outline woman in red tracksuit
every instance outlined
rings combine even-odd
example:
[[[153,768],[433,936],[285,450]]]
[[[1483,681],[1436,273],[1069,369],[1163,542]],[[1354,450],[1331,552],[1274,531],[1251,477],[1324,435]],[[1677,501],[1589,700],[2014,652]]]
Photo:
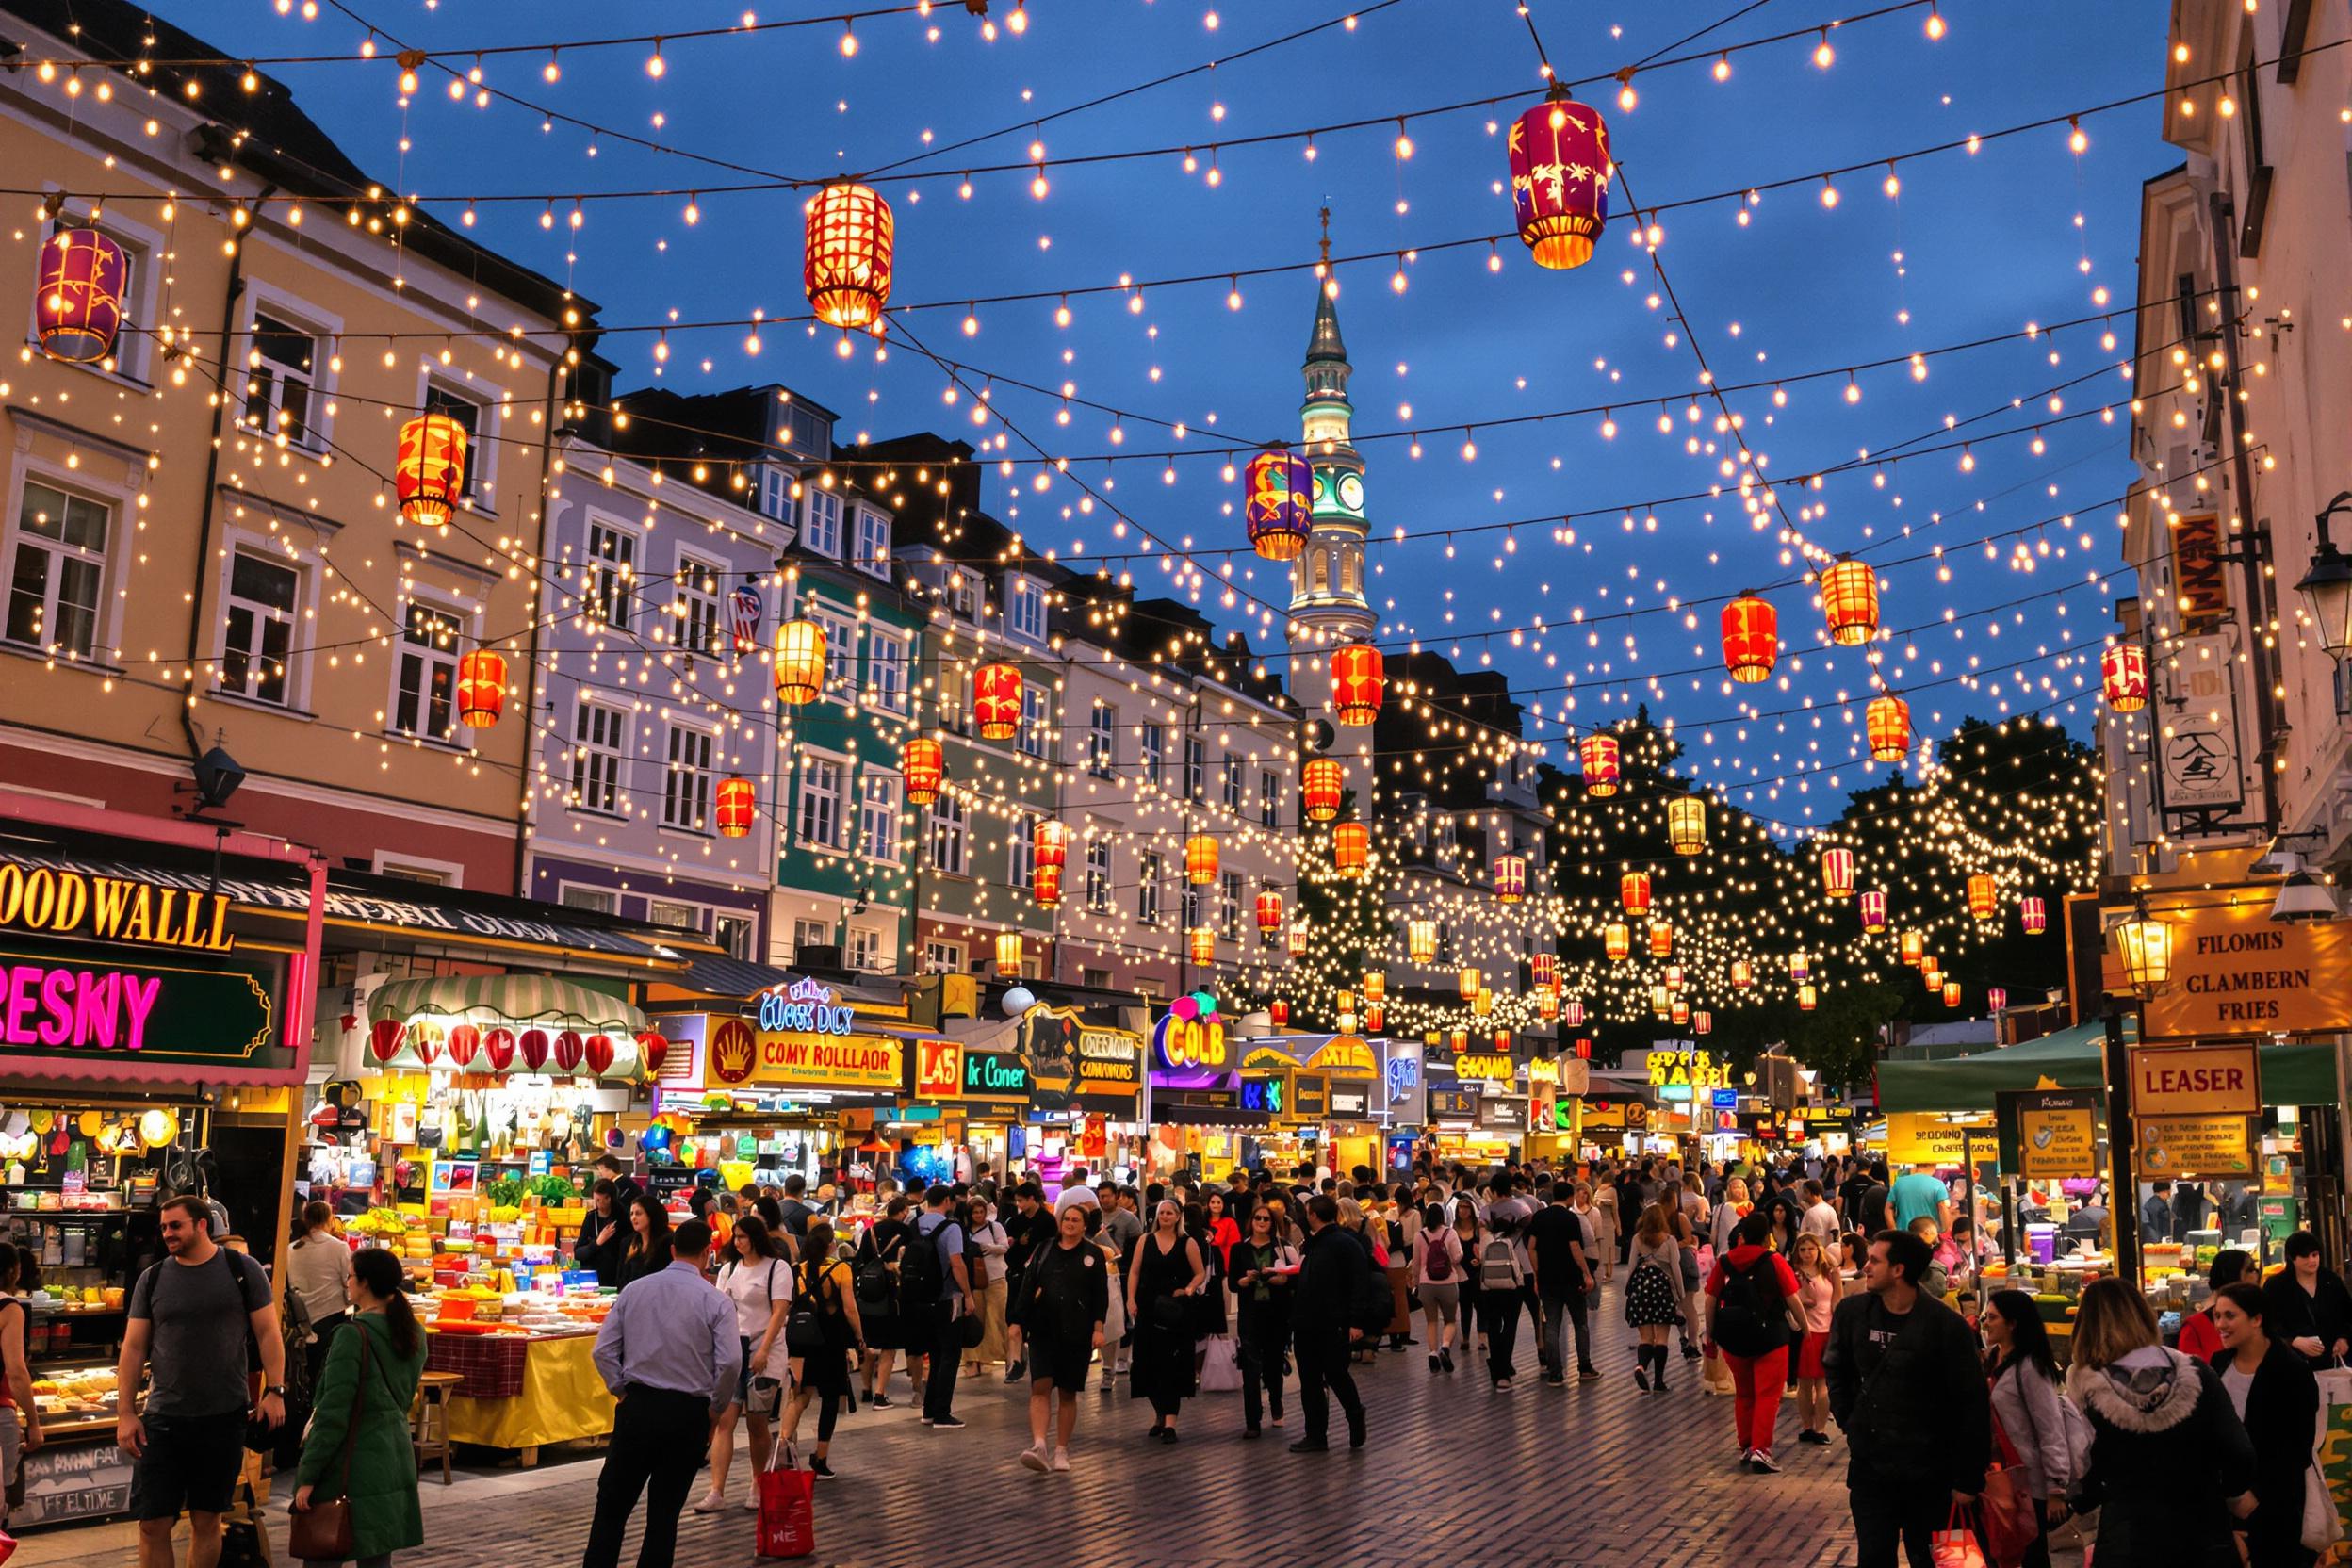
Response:
[[[1744,1467],[1754,1473],[1776,1473],[1772,1452],[1776,1418],[1789,1367],[1790,1301],[1799,1295],[1799,1282],[1786,1261],[1770,1249],[1771,1217],[1760,1209],[1742,1218],[1735,1233],[1736,1244],[1717,1263],[1705,1289],[1710,1299],[1708,1354],[1721,1354],[1731,1369],[1736,1393],[1735,1420]],[[1740,1311],[1726,1311],[1725,1290],[1736,1278],[1741,1282]]]

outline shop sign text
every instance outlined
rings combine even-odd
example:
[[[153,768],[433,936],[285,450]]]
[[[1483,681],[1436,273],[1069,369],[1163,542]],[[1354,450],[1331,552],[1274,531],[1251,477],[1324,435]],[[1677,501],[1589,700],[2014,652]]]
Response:
[[[836,1004],[836,991],[812,980],[801,979],[787,987],[761,993],[760,1000],[760,1027],[765,1031],[788,1031],[842,1036],[852,1033],[855,1015],[854,1006]]]
[[[1730,1087],[1730,1068],[1728,1062],[1716,1062],[1707,1051],[1670,1050],[1654,1050],[1647,1054],[1648,1078],[1652,1086]]]
[[[71,870],[0,862],[0,929],[97,941],[208,953],[227,953],[234,949],[234,939],[225,926],[231,900],[224,894],[197,891]]]

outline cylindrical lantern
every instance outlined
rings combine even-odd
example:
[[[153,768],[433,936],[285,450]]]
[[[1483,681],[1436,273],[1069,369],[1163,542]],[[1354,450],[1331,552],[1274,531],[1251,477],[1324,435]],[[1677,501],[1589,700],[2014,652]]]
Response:
[[[1924,938],[1921,932],[1915,930],[1906,930],[1899,936],[1899,951],[1902,961],[1914,967],[1919,965],[1924,955]]]
[[[1652,879],[1647,873],[1628,872],[1621,874],[1620,884],[1621,905],[1626,914],[1637,916],[1645,915],[1651,906],[1652,897]]]
[[[1991,1012],[1998,1013],[2006,1009],[2007,994],[2004,988],[1992,987],[1987,989],[1986,996],[1988,1008]]]
[[[1942,1001],[1946,1007],[1957,1007],[1962,1001],[1963,989],[1961,983],[1955,980],[1947,980],[1942,987]]]
[[[1754,981],[1753,964],[1747,958],[1733,959],[1729,966],[1729,981],[1734,988],[1743,989],[1752,988]]]
[[[1014,973],[1020,971],[1023,956],[1023,935],[1016,930],[998,933],[994,940],[995,962],[1002,972]]]
[[[1061,869],[1067,862],[1067,825],[1058,820],[1043,819],[1035,824],[1033,838],[1034,863],[1036,867]]]
[[[128,278],[128,260],[117,242],[93,229],[58,227],[42,247],[36,297],[36,335],[43,354],[55,360],[84,365],[101,361],[113,351],[122,322]]]
[[[1288,1024],[1290,1009],[1287,1001],[1278,998],[1269,1003],[1268,1011],[1270,1022],[1276,1027],[1283,1027]]]
[[[1673,999],[1667,988],[1662,985],[1655,985],[1650,988],[1650,1005],[1655,1018],[1663,1019],[1671,1017]]]
[[[1568,96],[1565,88],[1555,88],[1552,97],[1517,118],[1507,139],[1511,186],[1518,234],[1539,266],[1550,270],[1573,269],[1588,262],[1607,221],[1609,190],[1614,172],[1606,123],[1597,110]]]
[[[1668,964],[1663,971],[1663,978],[1670,990],[1678,992],[1686,988],[1687,977],[1684,966],[1677,964]]]
[[[1470,998],[1474,1016],[1483,1018],[1491,1015],[1494,1004],[1494,992],[1490,989],[1482,988]]]
[[[1456,1027],[1448,1033],[1448,1044],[1457,1054],[1466,1050],[1468,1043],[1468,1031],[1464,1028]]]
[[[1350,822],[1335,825],[1332,833],[1332,852],[1335,872],[1341,876],[1352,880],[1364,878],[1368,867],[1368,831],[1363,824]]]
[[[1997,916],[1998,901],[1996,880],[1990,874],[1980,873],[1969,875],[1967,884],[1967,895],[1970,915],[1980,921],[1990,921]]]
[[[1839,846],[1833,846],[1823,850],[1821,857],[1821,870],[1824,893],[1831,898],[1839,900],[1853,895],[1854,889],[1854,859],[1852,850]]]
[[[402,517],[414,526],[434,528],[445,526],[463,497],[466,482],[468,436],[465,427],[449,415],[428,413],[404,422],[399,433],[395,471],[396,496]]]
[[[1213,927],[1200,926],[1191,928],[1187,931],[1187,942],[1190,960],[1197,965],[1208,965],[1215,961],[1217,934]]]
[[[1219,868],[1218,843],[1215,837],[1205,833],[1197,833],[1185,840],[1184,863],[1187,881],[1196,886],[1204,886],[1217,881]]]
[[[1569,1028],[1581,1027],[1585,1021],[1586,1011],[1584,1005],[1580,999],[1569,999],[1561,1004],[1561,1021]]]
[[[901,760],[905,799],[909,805],[929,806],[938,800],[944,779],[944,752],[940,742],[926,738],[910,738],[902,744]]]
[[[1463,997],[1472,997],[1484,988],[1484,975],[1480,969],[1474,967],[1463,967],[1459,970],[1457,976],[1460,992]]]
[[[1778,649],[1776,611],[1765,598],[1745,593],[1725,606],[1721,616],[1723,655],[1727,671],[1735,683],[1757,683],[1769,678],[1776,663]]]
[[[1691,1027],[1695,1035],[1704,1037],[1711,1033],[1712,1023],[1712,1012],[1706,1010],[1694,1010],[1691,1017]]]
[[[1332,710],[1336,723],[1344,727],[1364,727],[1374,723],[1384,700],[1384,661],[1379,649],[1368,643],[1357,643],[1343,646],[1333,651],[1330,662]]]
[[[1257,923],[1263,936],[1270,937],[1282,927],[1284,912],[1283,899],[1280,891],[1266,888],[1258,893],[1255,903]]]
[[[1334,1009],[1343,1014],[1351,1014],[1355,1011],[1357,999],[1353,991],[1347,989],[1340,989],[1335,992]]]
[[[1788,961],[1788,977],[1793,982],[1801,983],[1809,979],[1809,955],[1802,949],[1791,954]]]
[[[1368,971],[1364,974],[1362,982],[1362,994],[1367,1004],[1378,1004],[1385,1001],[1385,974],[1377,971]]]
[[[1828,634],[1835,645],[1852,646],[1869,643],[1877,633],[1879,623],[1878,590],[1874,571],[1867,563],[1842,557],[1821,572],[1820,590]]]
[[[1887,924],[1887,893],[1883,890],[1874,889],[1862,891],[1859,900],[1859,910],[1862,927],[1866,933],[1874,934],[1884,933]]]
[[[1938,962],[1931,956],[1923,962],[1921,972],[1922,983],[1929,991],[1938,990],[1944,983],[1944,973]]]
[[[1685,1026],[1690,1022],[1691,1016],[1691,1009],[1688,1000],[1676,996],[1671,1003],[1670,1015],[1672,1021],[1677,1026]]]
[[[1010,740],[1017,734],[1022,714],[1022,678],[1017,666],[999,662],[983,665],[974,672],[972,683],[972,714],[980,738],[995,741]]]
[[[1818,993],[1816,986],[1810,983],[1800,985],[1797,988],[1797,1004],[1800,1010],[1810,1011],[1816,1008]]]
[[[1428,964],[1433,960],[1436,949],[1437,922],[1427,919],[1413,919],[1407,922],[1407,948],[1409,959],[1415,964]]]
[[[1620,754],[1619,743],[1612,735],[1595,734],[1585,738],[1579,744],[1579,753],[1586,792],[1590,797],[1602,798],[1613,795],[1618,790]]]
[[[716,830],[722,837],[740,838],[748,836],[754,824],[756,809],[756,794],[752,780],[741,776],[730,776],[720,782],[716,788],[714,814]]]
[[[1543,952],[1530,955],[1528,959],[1531,982],[1540,987],[1553,987],[1557,985],[1558,968],[1557,954]]]
[[[1908,753],[1912,737],[1910,711],[1907,700],[1889,694],[1873,697],[1866,708],[1866,730],[1870,758],[1876,762],[1900,762]]]
[[[1030,890],[1035,901],[1041,906],[1055,907],[1061,903],[1064,869],[1060,864],[1041,864],[1034,867]]]
[[[494,726],[502,714],[506,699],[506,662],[502,655],[490,649],[475,649],[463,656],[459,662],[456,685],[459,721],[468,727],[481,728]]]
[[[2133,712],[2146,708],[2148,698],[2148,679],[2145,650],[2138,644],[2116,644],[2107,648],[2102,657],[2102,694],[2110,709],[2120,713]]]
[[[1667,823],[1670,844],[1677,856],[1690,857],[1701,854],[1707,846],[1706,809],[1703,797],[1684,794],[1667,802]]]
[[[1306,820],[1318,823],[1335,820],[1341,808],[1346,781],[1344,766],[1336,760],[1326,757],[1308,760],[1301,772],[1300,786],[1301,809]]]
[[[2045,900],[2039,895],[2025,895],[2019,899],[2020,926],[2026,935],[2041,935],[2048,925]]]
[[[1527,864],[1524,857],[1509,855],[1497,858],[1494,866],[1494,894],[1498,901],[1507,904],[1519,902],[1525,897]]]
[[[1385,1021],[1383,1005],[1377,1004],[1367,1004],[1364,1017],[1364,1027],[1368,1033],[1379,1034],[1383,1030]]]
[[[800,706],[815,700],[822,694],[826,665],[826,640],[824,629],[815,621],[804,618],[781,622],[775,632],[774,678],[778,702],[790,706]]]
[[[1650,955],[1655,958],[1664,958],[1670,956],[1673,951],[1674,930],[1670,923],[1662,922],[1652,922],[1648,928],[1648,939]]]
[[[1538,1017],[1544,1021],[1552,1021],[1558,1018],[1560,1008],[1560,998],[1553,992],[1546,989],[1537,991]]]
[[[1621,922],[1610,922],[1604,926],[1604,941],[1606,956],[1612,961],[1622,961],[1628,957],[1630,950],[1630,934],[1628,924]]]
[[[1301,554],[1311,528],[1314,482],[1309,462],[1285,449],[1277,448],[1259,452],[1248,465],[1245,501],[1245,520],[1248,535],[1258,557],[1278,562],[1294,561]]]
[[[893,219],[888,202],[870,187],[841,181],[822,188],[807,206],[804,283],[811,309],[821,321],[841,328],[869,327],[879,319],[890,297],[892,279]]]

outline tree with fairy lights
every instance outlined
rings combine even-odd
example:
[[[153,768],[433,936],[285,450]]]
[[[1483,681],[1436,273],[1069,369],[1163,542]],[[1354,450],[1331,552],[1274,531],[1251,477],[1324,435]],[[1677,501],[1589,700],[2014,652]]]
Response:
[[[1375,832],[1364,874],[1354,877],[1341,875],[1334,862],[1334,830],[1342,824],[1359,821],[1356,792],[1344,792],[1338,816],[1331,823],[1305,823],[1298,832],[1297,907],[1291,919],[1291,939],[1287,961],[1250,976],[1261,1005],[1278,999],[1288,1005],[1290,1026],[1315,1032],[1338,1032],[1338,993],[1359,991],[1364,973],[1385,966],[1395,941],[1388,904],[1399,882],[1400,865]]]

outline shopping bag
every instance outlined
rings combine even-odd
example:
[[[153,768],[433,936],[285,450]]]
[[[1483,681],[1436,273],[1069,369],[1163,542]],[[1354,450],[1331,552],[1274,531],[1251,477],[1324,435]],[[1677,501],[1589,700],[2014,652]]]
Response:
[[[2018,1455],[1996,1414],[1992,1423],[1994,1454],[1980,1498],[1984,1549],[1998,1568],[2018,1568],[2040,1534],[2039,1501],[2033,1494]]]
[[[771,1559],[808,1557],[814,1552],[813,1508],[814,1472],[800,1469],[791,1446],[778,1443],[771,1455],[771,1464],[757,1476],[758,1517],[757,1556]]]
[[[1202,1341],[1204,1356],[1200,1377],[1200,1387],[1202,1393],[1234,1392],[1240,1388],[1242,1380],[1233,1338],[1220,1335]]]
[[[2331,1428],[2344,1426],[2346,1418],[2338,1413],[2352,1405],[2352,1370],[2338,1364],[2315,1372],[2320,1393],[2320,1405],[2315,1428],[2313,1460],[2307,1472],[2302,1512],[2301,1543],[2309,1549],[2322,1552],[2344,1536],[2340,1510],[2328,1482],[2319,1456],[2328,1448]]]
[[[4,1529],[0,1529],[0,1564],[5,1564],[13,1555],[17,1547],[17,1541]]]
[[[1935,1568],[1990,1568],[1976,1532],[1968,1527],[1961,1505],[1955,1503],[1951,1510],[1946,1527],[1931,1534],[1931,1560]]]

